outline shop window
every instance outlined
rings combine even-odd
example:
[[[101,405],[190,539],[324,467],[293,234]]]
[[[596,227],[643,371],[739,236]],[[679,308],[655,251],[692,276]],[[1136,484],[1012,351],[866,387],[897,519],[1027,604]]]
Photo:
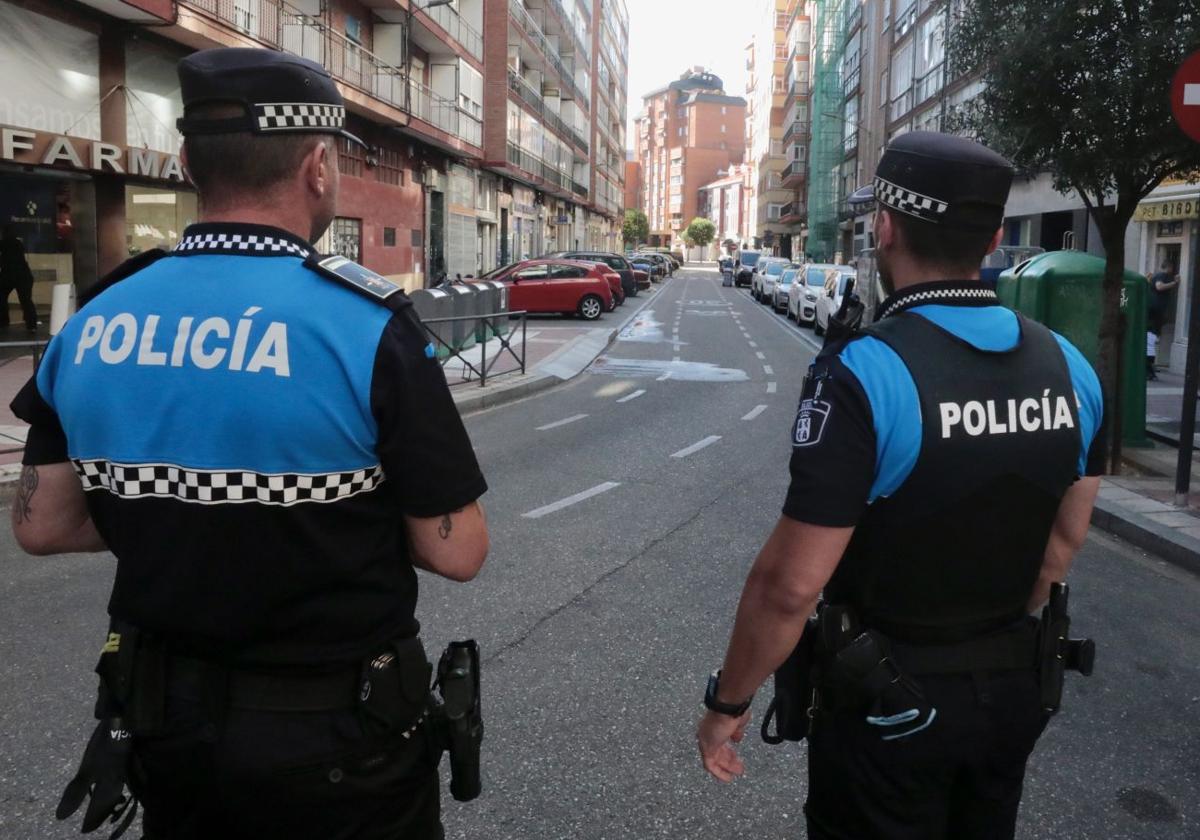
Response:
[[[361,262],[361,238],[362,220],[358,219],[335,217],[329,228],[316,244],[318,252],[325,254],[335,254],[343,256],[356,263]]]
[[[190,191],[155,188],[130,183],[126,185],[126,252],[131,256],[156,248],[169,250],[177,244],[185,228],[196,221],[198,216],[198,203],[196,194]]]
[[[28,175],[0,168],[0,217],[23,243],[26,261],[34,276],[34,300],[39,309],[48,310],[54,283],[76,283],[78,288],[85,289],[97,280],[98,274],[96,246],[96,211],[93,185],[91,179],[53,174]],[[13,314],[12,323],[20,322],[20,314]]]
[[[392,227],[384,227],[383,232],[383,243],[385,247],[394,247],[396,244],[396,228]]]

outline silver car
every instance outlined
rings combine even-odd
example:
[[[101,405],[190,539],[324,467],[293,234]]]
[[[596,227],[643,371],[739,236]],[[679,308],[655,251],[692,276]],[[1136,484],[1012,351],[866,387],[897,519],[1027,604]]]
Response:
[[[826,293],[827,272],[848,272],[853,274],[854,269],[848,266],[810,263],[804,266],[801,273],[803,284],[798,277],[796,289],[789,302],[788,316],[799,324],[815,324],[818,300]]]
[[[784,270],[775,285],[772,303],[773,310],[777,313],[787,313],[791,295],[801,290],[801,286],[795,282],[800,272],[799,268],[791,267]]]
[[[773,301],[774,286],[784,270],[790,266],[790,260],[779,258],[767,258],[759,261],[752,282],[752,294],[760,303],[769,304]]]
[[[814,325],[814,333],[819,336],[824,335],[828,328],[829,320],[840,310],[845,294],[854,288],[855,276],[854,269],[844,266],[835,270],[826,272],[826,283],[821,295],[817,301]]]

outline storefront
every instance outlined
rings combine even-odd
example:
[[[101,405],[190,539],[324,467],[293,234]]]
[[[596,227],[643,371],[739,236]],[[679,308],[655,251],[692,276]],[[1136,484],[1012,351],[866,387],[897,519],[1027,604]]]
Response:
[[[510,229],[510,247],[511,261],[515,262],[532,258],[542,253],[539,214],[540,208],[535,202],[535,192],[531,189],[514,183],[512,190]]]
[[[1169,361],[1172,372],[1183,373],[1186,361],[1188,326],[1188,310],[1180,301],[1187,301],[1193,270],[1191,263],[1193,244],[1200,235],[1200,195],[1195,184],[1175,180],[1165,182],[1137,208],[1133,219],[1140,245],[1135,270],[1148,276],[1160,271],[1164,262],[1172,265],[1183,282],[1170,294],[1162,333],[1159,340],[1160,362]]]

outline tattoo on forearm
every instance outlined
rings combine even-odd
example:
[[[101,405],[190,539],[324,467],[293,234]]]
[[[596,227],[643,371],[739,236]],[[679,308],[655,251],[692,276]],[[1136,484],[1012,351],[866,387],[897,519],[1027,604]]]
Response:
[[[15,522],[20,524],[30,519],[32,512],[32,498],[38,487],[39,479],[37,468],[33,466],[23,466],[13,510]]]
[[[461,513],[463,509],[460,508],[443,516],[440,524],[438,530],[439,535],[442,540],[448,540],[452,531],[453,525],[451,515]]]

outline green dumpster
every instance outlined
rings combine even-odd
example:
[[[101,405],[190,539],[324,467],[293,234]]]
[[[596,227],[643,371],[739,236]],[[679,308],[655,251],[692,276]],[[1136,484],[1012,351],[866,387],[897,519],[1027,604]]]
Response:
[[[1103,305],[1102,290],[1105,262],[1103,258],[1077,251],[1055,251],[1038,255],[1002,273],[997,283],[997,294],[1003,304],[1049,327],[1072,342],[1093,365],[1097,364],[1099,353],[1099,327]],[[1145,432],[1146,390],[1146,308],[1147,280],[1141,275],[1127,270],[1124,275],[1121,303],[1126,325],[1120,373],[1122,397],[1122,440],[1125,445],[1150,446]]]

